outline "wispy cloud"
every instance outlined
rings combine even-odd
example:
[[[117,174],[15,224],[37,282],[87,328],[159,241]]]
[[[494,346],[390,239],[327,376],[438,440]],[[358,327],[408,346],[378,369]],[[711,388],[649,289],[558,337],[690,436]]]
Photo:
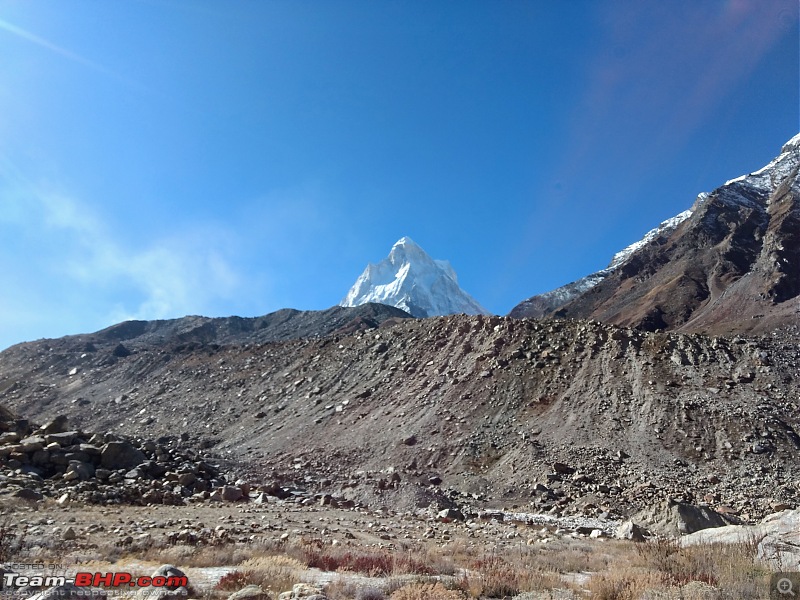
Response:
[[[0,328],[9,328],[26,314],[29,321],[39,312],[39,322],[48,315],[54,320],[68,317],[82,327],[101,327],[126,319],[151,319],[213,313],[216,306],[228,304],[242,289],[246,280],[233,265],[229,249],[230,234],[223,228],[184,230],[169,237],[133,244],[124,242],[89,206],[62,194],[39,190],[7,190],[0,190],[0,202],[5,208],[0,214],[0,232],[6,228],[6,239],[14,238],[16,247],[6,246],[0,250],[0,264],[7,264],[15,270],[14,285],[6,288],[0,298]],[[38,307],[30,315],[22,309],[27,306]],[[54,327],[51,336],[63,333]]]
[[[5,20],[0,19],[0,30],[7,32],[23,40],[27,41],[58,55],[63,58],[81,65],[115,80],[131,88],[141,91],[146,91],[144,87],[139,83],[99,63],[61,46]]]
[[[563,176],[573,172],[582,161],[595,161],[603,155],[608,162],[618,163],[620,150],[632,161],[627,167],[642,170],[654,167],[666,152],[677,150],[740,83],[747,80],[769,50],[792,28],[797,28],[798,10],[797,0],[723,0],[709,3],[681,2],[639,4],[623,3],[611,4],[601,13],[604,36],[588,75],[585,93],[576,107]],[[631,122],[639,123],[634,130],[626,125]],[[786,77],[796,77],[797,73],[787,73]]]

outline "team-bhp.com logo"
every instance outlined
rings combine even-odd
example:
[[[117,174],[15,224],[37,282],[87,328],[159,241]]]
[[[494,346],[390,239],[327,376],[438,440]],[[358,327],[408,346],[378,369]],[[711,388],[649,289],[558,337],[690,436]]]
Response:
[[[72,584],[77,587],[104,587],[115,588],[119,587],[162,588],[174,589],[188,586],[188,578],[184,576],[136,576],[127,572],[102,573],[98,572],[77,572],[74,577],[56,576],[30,576],[13,573],[4,573],[3,578],[4,586],[14,587],[35,586],[55,587],[61,585]]]

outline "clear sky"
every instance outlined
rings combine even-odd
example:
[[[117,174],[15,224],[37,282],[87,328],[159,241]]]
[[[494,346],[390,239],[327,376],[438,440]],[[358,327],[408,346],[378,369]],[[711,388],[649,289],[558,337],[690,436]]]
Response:
[[[382,260],[396,240],[408,234],[435,258],[451,260],[463,287],[491,311],[504,315],[519,301],[605,267],[613,254],[665,219],[691,206],[697,194],[765,165],[799,129],[798,8],[797,0],[403,0],[69,0],[0,0],[0,349],[19,341],[93,331],[128,318],[171,318],[188,314],[256,316],[282,308],[323,309],[338,303],[368,262]]]

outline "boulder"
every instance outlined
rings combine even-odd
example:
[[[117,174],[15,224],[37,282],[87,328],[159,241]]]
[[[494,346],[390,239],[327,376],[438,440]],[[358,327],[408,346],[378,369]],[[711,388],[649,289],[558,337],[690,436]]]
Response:
[[[35,452],[44,449],[46,443],[44,438],[40,436],[33,436],[26,438],[22,439],[19,443],[20,447],[19,450],[20,452],[29,453]]]
[[[443,522],[448,523],[454,521],[464,521],[465,519],[464,515],[459,511],[453,508],[449,508],[441,511],[437,514],[437,520]]]
[[[157,588],[153,587],[140,589],[137,595],[142,600],[162,600],[171,598],[182,599],[189,597],[189,591],[186,586],[178,586],[173,585]],[[154,571],[151,575],[152,578],[159,577],[173,578],[174,577],[186,577],[186,574],[175,566],[168,564],[164,564]]]
[[[111,441],[103,446],[101,450],[101,464],[104,468],[112,470],[125,469],[131,469],[147,460],[145,454],[128,442],[124,441]]]
[[[243,498],[244,494],[241,488],[237,486],[226,485],[222,487],[221,494],[221,499],[225,501],[234,502],[239,500]]]
[[[294,585],[291,591],[284,592],[279,595],[279,600],[294,600],[298,599],[311,600],[327,600],[327,596],[322,592],[321,588],[305,583],[299,583]]]
[[[662,535],[673,536],[685,535],[709,528],[723,527],[733,522],[732,517],[723,515],[706,506],[698,506],[669,500],[644,510],[634,516],[635,521],[648,523],[648,529],[654,533]]]
[[[0,445],[13,444],[19,441],[20,437],[19,433],[15,432],[5,432],[0,434]]]
[[[619,525],[614,534],[615,539],[630,540],[637,542],[641,542],[645,540],[645,531],[638,525],[631,520],[627,520]]]
[[[113,356],[120,358],[123,358],[131,355],[131,351],[127,348],[120,342],[112,351]]]
[[[270,595],[263,590],[259,585],[249,585],[228,596],[228,600],[270,600]]]
[[[45,434],[55,434],[65,432],[67,429],[67,424],[68,420],[65,415],[59,415],[49,422],[43,426],[42,425],[41,431]]]
[[[43,499],[43,495],[39,492],[35,490],[28,488],[23,488],[18,490],[12,494],[13,497],[18,498],[25,500],[32,501],[38,501]]]
[[[64,475],[64,479],[68,480],[77,479],[81,481],[87,481],[95,475],[95,468],[91,463],[76,461],[70,461],[65,474]]]
[[[152,573],[151,578],[160,577],[173,578],[178,577],[185,578],[186,574],[181,570],[174,566],[169,564],[162,565]],[[172,586],[168,588],[173,590],[183,586]]]
[[[49,444],[54,442],[59,444],[61,446],[68,446],[72,444],[74,439],[77,437],[78,433],[77,431],[68,431],[64,432],[54,433],[44,435],[44,440]]]

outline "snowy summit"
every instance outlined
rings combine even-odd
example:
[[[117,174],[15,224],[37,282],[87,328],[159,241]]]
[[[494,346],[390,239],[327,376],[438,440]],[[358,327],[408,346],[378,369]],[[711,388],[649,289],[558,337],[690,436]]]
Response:
[[[448,261],[434,260],[418,245],[408,237],[402,237],[393,247],[388,257],[377,264],[370,263],[341,302],[340,306],[351,307],[371,302],[389,305],[399,308],[418,318],[461,313],[470,314],[491,314],[460,287],[455,272]]]

